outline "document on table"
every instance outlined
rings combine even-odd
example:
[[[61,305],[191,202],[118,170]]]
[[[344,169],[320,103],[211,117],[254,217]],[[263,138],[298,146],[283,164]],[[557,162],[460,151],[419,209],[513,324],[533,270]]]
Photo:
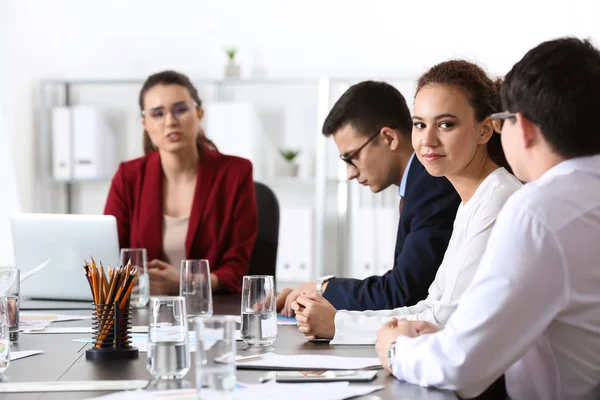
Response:
[[[295,317],[286,317],[279,315],[277,317],[277,323],[279,326],[292,325],[297,325]],[[234,318],[236,322],[241,324],[241,316],[237,315],[233,316],[230,316]]]
[[[316,383],[284,384],[276,383],[257,385],[239,384],[235,391],[235,400],[254,400],[258,398],[262,400],[279,400],[283,398],[287,400],[305,400],[309,398],[317,398],[321,400],[342,400],[358,396],[362,396],[382,389],[384,386],[368,385],[351,385],[347,382],[337,382],[333,383]],[[116,393],[105,396],[93,398],[99,400],[158,400],[162,399],[179,400],[197,399],[196,389],[182,389],[180,390],[159,391],[153,392],[140,390]],[[200,396],[204,400],[217,400],[223,398],[223,394],[210,389],[203,389]]]
[[[92,327],[48,327],[41,330],[26,331],[23,333],[36,334],[76,334],[93,333]],[[133,326],[131,333],[148,333],[148,327],[146,326]]]
[[[92,318],[91,314],[89,315],[74,315],[51,313],[47,313],[31,311],[21,311],[19,318],[19,326],[21,330],[27,333],[31,331],[45,329],[50,323],[55,322],[79,320],[87,320]]]
[[[148,333],[132,333],[131,337],[132,341],[132,346],[137,348],[141,352],[147,352],[148,346]],[[188,343],[190,347],[190,352],[195,352],[197,344],[196,333],[192,331],[188,333]],[[205,350],[209,349],[217,342],[218,338],[212,337],[207,337],[204,341],[204,346]],[[89,343],[93,343],[95,339],[89,338],[82,338],[78,339],[72,340],[76,342]],[[241,340],[241,333],[237,329],[234,335],[236,341]]]
[[[25,351],[11,351],[10,354],[10,361],[14,361],[23,358],[43,353],[43,350],[29,350]]]
[[[94,381],[53,381],[41,382],[37,381],[29,382],[10,382],[0,383],[0,393],[19,393],[42,392],[100,391],[131,390],[140,389],[146,387],[149,381],[144,380],[119,380],[105,381],[98,380]]]
[[[363,369],[377,367],[382,367],[379,359],[375,357],[370,358],[360,357],[345,357],[321,355],[283,355],[272,353],[260,354],[260,359],[248,361],[240,361],[236,363],[238,368],[251,369],[307,369],[322,370],[341,369],[346,370]]]
[[[297,325],[296,318],[294,317],[286,317],[279,315],[277,317],[277,324],[280,326],[293,325],[293,326]]]

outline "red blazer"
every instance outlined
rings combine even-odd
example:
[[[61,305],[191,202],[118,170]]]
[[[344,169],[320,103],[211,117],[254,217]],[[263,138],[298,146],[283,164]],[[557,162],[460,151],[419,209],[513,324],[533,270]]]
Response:
[[[256,199],[251,164],[248,160],[211,151],[205,148],[198,167],[197,180],[185,245],[187,259],[209,259],[211,271],[218,277],[221,290],[240,293],[242,277],[248,273],[250,260],[258,228]],[[159,152],[155,151],[144,157],[122,163],[112,181],[104,213],[116,216],[120,248],[146,248],[149,260],[160,259],[164,261],[162,241],[163,223],[163,197],[162,188],[163,176]]]

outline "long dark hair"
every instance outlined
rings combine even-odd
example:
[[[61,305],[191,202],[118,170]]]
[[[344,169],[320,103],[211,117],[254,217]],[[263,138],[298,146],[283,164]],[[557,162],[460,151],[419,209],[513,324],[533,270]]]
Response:
[[[143,85],[139,95],[139,102],[140,110],[144,111],[144,97],[149,90],[158,85],[178,85],[186,88],[195,102],[199,109],[202,105],[202,101],[199,96],[198,91],[187,76],[178,72],[169,70],[150,75],[146,80]],[[213,151],[218,151],[216,145],[210,140],[206,136],[201,127],[197,135],[197,145],[198,153],[202,155],[203,147],[206,146]],[[144,152],[146,155],[156,150],[146,130],[143,131],[143,142]]]
[[[418,79],[416,93],[423,87],[428,84],[432,84],[453,85],[463,90],[469,102],[475,111],[475,117],[479,123],[492,114],[501,111],[500,92],[501,80],[493,81],[482,68],[475,64],[461,59],[445,61],[434,66]],[[501,143],[500,135],[494,132],[487,143],[487,150],[490,157],[495,163],[511,172],[511,169],[506,159]]]

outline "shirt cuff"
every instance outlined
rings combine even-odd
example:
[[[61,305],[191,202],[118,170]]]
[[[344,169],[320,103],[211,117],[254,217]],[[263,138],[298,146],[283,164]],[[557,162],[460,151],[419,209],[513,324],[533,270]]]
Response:
[[[333,338],[330,342],[331,345],[372,345],[376,343],[376,333],[380,326],[374,326],[370,328],[367,326],[362,326],[355,321],[357,317],[344,310],[337,311],[334,319],[335,333]]]
[[[412,383],[417,383],[414,376],[407,372],[411,369],[406,367],[402,361],[408,362],[410,358],[410,355],[413,350],[415,341],[419,338],[412,338],[404,336],[400,336],[396,339],[395,348],[395,356],[393,369],[394,375],[398,380],[400,380]]]

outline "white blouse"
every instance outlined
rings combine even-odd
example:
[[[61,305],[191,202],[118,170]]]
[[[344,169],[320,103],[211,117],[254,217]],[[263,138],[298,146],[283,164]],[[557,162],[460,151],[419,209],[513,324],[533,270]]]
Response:
[[[442,262],[430,287],[428,297],[415,305],[391,310],[367,311],[353,311],[339,310],[335,317],[335,335],[330,344],[375,344],[376,334],[380,327],[393,317],[412,320],[424,320],[442,327],[456,308],[463,293],[471,281],[483,254],[491,231],[497,216],[507,199],[522,186],[521,182],[503,168],[497,168],[479,186],[470,200],[459,206],[450,240]]]
[[[600,400],[600,155],[564,161],[549,170],[539,179],[526,185],[509,199],[498,217],[479,268],[455,312],[440,332],[415,338],[399,337],[396,342],[396,358],[393,370],[397,378],[425,386],[434,386],[457,391],[461,397],[470,398],[476,396],[505,372],[508,395],[515,400]]]

